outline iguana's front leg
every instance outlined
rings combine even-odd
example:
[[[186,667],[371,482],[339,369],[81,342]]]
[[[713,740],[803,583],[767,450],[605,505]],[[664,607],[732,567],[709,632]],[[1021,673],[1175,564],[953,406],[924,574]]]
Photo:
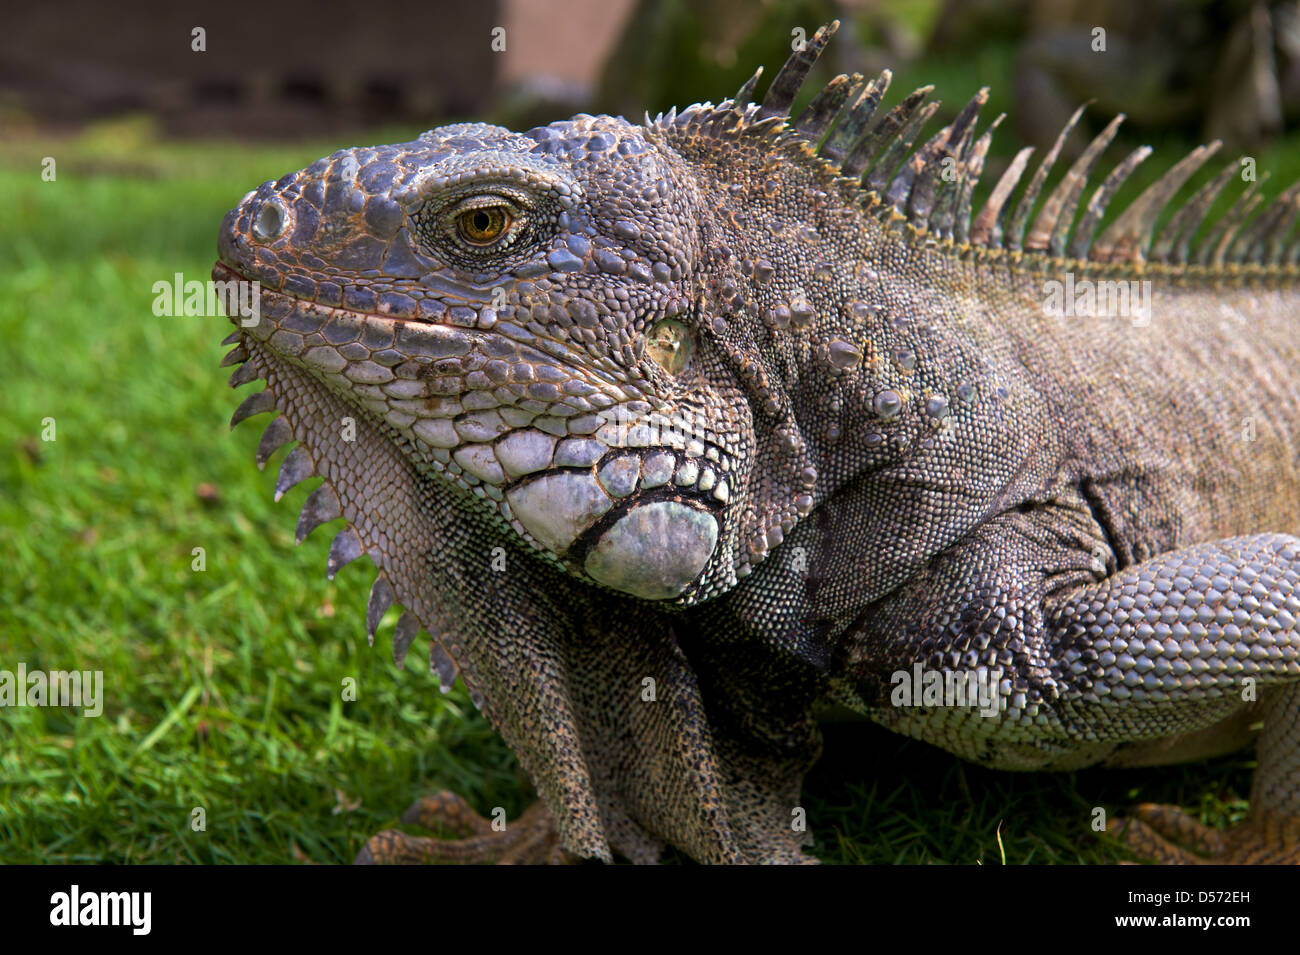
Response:
[[[1300,628],[1300,540],[1287,535],[1259,535],[1219,541],[1169,553],[1127,569],[1060,602],[1047,618],[1059,652],[1077,687],[1100,702],[1117,695],[1135,709],[1127,721],[1142,735],[1167,724],[1172,714],[1190,730],[1196,729],[1182,704],[1203,702],[1206,712],[1233,700],[1240,709],[1254,705],[1263,726],[1257,744],[1258,767],[1253,785],[1250,820],[1226,833],[1209,830],[1174,807],[1144,806],[1121,828],[1126,842],[1140,855],[1166,862],[1197,862],[1199,852],[1215,863],[1300,862]],[[1163,762],[1179,756],[1178,748],[1151,747]],[[1199,733],[1185,740],[1189,756],[1204,742]],[[1109,761],[1134,765],[1133,754],[1119,752]]]
[[[1087,583],[1079,580],[1090,559],[1086,525],[1051,510],[1039,515],[1008,514],[929,566],[924,574],[872,614],[872,623],[857,634],[845,656],[861,699],[874,701],[873,715],[887,725],[988,765],[1008,769],[1072,769],[1090,765],[1145,765],[1197,758],[1249,742],[1248,719],[1263,719],[1250,821],[1225,833],[1210,833],[1169,808],[1142,808],[1126,832],[1140,854],[1166,861],[1189,861],[1196,857],[1160,836],[1173,836],[1221,862],[1297,861],[1300,843],[1300,538],[1284,535],[1260,535],[1222,540],[1169,552]],[[1000,677],[1000,712],[987,718],[970,708],[891,706],[882,680],[916,664],[943,671],[984,667]]]

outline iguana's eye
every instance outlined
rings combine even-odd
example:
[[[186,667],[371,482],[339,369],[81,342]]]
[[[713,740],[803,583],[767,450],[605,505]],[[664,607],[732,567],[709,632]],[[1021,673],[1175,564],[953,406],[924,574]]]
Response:
[[[504,206],[496,205],[470,209],[463,212],[457,217],[457,226],[462,238],[471,244],[478,246],[485,246],[493,244],[505,234],[513,220],[508,210]]]
[[[678,321],[671,319],[664,319],[654,325],[647,336],[645,354],[668,373],[674,375],[681,373],[689,364],[693,350],[693,342],[688,328]]]

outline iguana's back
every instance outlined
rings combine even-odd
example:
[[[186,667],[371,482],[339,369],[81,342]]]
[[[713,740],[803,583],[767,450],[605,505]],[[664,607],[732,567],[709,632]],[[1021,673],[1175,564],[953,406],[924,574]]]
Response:
[[[1293,276],[1239,285],[1231,279],[1196,275],[1206,270],[1184,265],[1095,269],[1083,262],[1051,272],[993,276],[972,262],[962,280],[982,292],[970,331],[984,355],[995,356],[1008,376],[1024,374],[1047,401],[1065,467],[1088,485],[1099,517],[1126,563],[1137,562],[1180,545],[1270,530],[1300,531],[1300,390],[1294,385],[1300,369],[1300,291]],[[1115,282],[1148,299],[1148,314],[1051,314],[1052,282],[1072,288],[1082,306],[1088,283]]]

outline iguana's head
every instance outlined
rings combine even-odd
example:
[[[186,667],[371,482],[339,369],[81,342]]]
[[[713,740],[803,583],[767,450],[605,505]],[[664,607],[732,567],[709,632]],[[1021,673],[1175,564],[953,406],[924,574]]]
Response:
[[[910,157],[911,142],[937,107],[919,89],[873,123],[890,77],[837,76],[791,124],[793,98],[836,27],[831,23],[791,56],[758,105],[751,100],[758,74],[733,98],[635,124],[588,114],[521,133],[482,124],[445,126],[404,144],[344,150],[249,193],[222,224],[215,277],[259,280],[262,321],[244,330],[233,360],[255,359],[240,381],[261,375],[271,361],[319,384],[382,429],[422,473],[463,495],[489,521],[580,579],[643,599],[689,605],[725,592],[768,556],[815,507],[860,473],[887,467],[951,434],[949,408],[981,398],[930,334],[965,308],[959,254],[930,255],[940,244],[956,254],[998,245],[1006,197],[1025,167],[1022,152],[972,226],[971,199],[993,131],[973,137],[984,90]],[[283,385],[253,409],[291,411],[306,389]],[[1053,196],[1029,239],[1046,242],[1065,199]],[[316,473],[339,466],[340,448],[308,447]],[[1018,244],[1023,200],[1013,221]]]
[[[225,268],[262,284],[261,322],[245,331],[247,342],[299,367],[385,426],[427,472],[479,499],[479,506],[550,560],[582,577],[643,599],[694,602],[734,583],[739,521],[753,475],[751,412],[732,361],[714,342],[705,302],[702,242],[711,212],[691,178],[647,129],[616,118],[583,116],[520,134],[492,125],[454,125],[430,131],[411,143],[341,151],[249,193],[222,223],[216,278],[230,278]]]

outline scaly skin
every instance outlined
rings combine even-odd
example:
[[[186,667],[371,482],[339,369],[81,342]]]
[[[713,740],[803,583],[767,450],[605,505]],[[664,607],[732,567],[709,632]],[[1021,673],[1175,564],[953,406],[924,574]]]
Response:
[[[1144,809],[1125,836],[1148,857],[1186,858],[1164,835],[1212,849],[1222,861],[1294,859],[1300,795],[1300,497],[1297,267],[1286,258],[1295,190],[1282,197],[1274,223],[1227,233],[1200,265],[1176,242],[1151,244],[1151,223],[1169,195],[1149,193],[1095,240],[1063,185],[1022,240],[1029,204],[1005,223],[1000,190],[970,226],[970,195],[989,141],[971,134],[982,95],[893,175],[927,110],[909,97],[875,143],[862,133],[884,83],[838,78],[789,129],[788,101],[834,27],[793,57],[759,107],[740,97],[635,126],[619,118],[580,116],[521,134],[482,124],[443,127],[409,143],[339,152],[249,194],[222,224],[215,277],[260,280],[262,321],[234,335],[235,382],[267,381],[235,417],[277,409],[258,460],[294,438],[276,492],[316,472],[326,479],[305,508],[299,533],[343,515],[330,570],[366,552],[379,569],[368,626],[396,599],[406,610],[395,643],[400,657],[421,625],[432,635],[431,665],[447,684],[458,673],[535,782],[543,804],[496,846],[478,824],[462,844],[381,833],[360,861],[652,859],[669,843],[704,861],[807,861],[795,818],[802,775],[818,755],[817,713],[836,702],[983,764],[1018,770],[1149,764],[1221,752],[1249,741],[1252,720],[1264,723],[1251,824],[1209,840],[1169,812]],[[1071,277],[1151,281],[1151,323],[1045,315],[1044,281]],[[918,663],[935,671],[992,673],[1000,708],[994,718],[961,707],[892,705],[891,676]],[[463,805],[441,799],[411,817],[430,825],[447,805],[463,824]],[[1201,150],[1170,174],[1191,173],[1213,150]]]

